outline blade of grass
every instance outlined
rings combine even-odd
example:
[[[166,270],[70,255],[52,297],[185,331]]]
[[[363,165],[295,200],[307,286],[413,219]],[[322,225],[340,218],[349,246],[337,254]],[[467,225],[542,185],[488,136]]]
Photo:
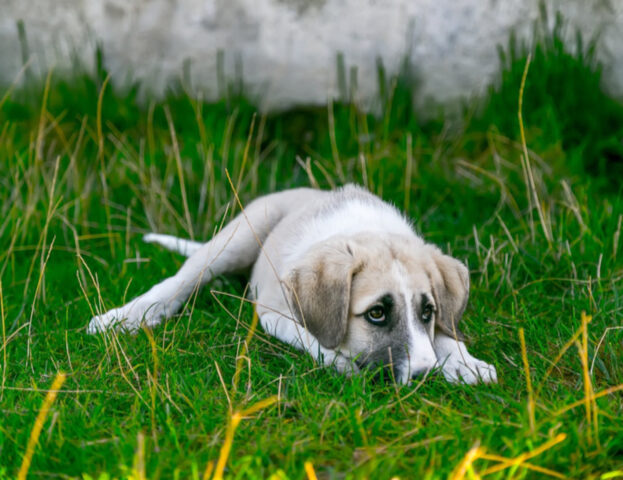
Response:
[[[530,161],[526,140],[522,112],[524,91],[528,72],[531,60],[531,54],[528,54],[520,86],[518,106],[518,116],[522,148],[523,147],[522,166],[526,180],[526,185],[530,209],[530,215],[532,215],[532,209],[536,207],[543,232],[550,248],[552,243],[553,237],[551,230],[551,221],[547,223],[545,213],[538,194]],[[531,218],[530,224],[532,229],[534,243],[534,236],[533,223]]]
[[[527,409],[528,413],[530,428],[531,431],[534,435],[535,429],[535,402],[531,379],[530,368],[528,360],[525,340],[524,329],[520,327],[519,333],[521,348],[522,358],[527,387],[528,397]]]
[[[186,229],[191,239],[194,239],[193,227],[189,207],[187,196],[186,187],[180,151],[174,124],[170,111],[169,106],[165,105],[164,110],[169,128],[177,170],[181,193],[186,223]]]
[[[308,480],[318,480],[312,463],[313,462],[307,461],[304,464],[304,469],[306,473]]]
[[[49,411],[57,396],[59,390],[66,380],[66,375],[60,371],[56,376],[44,400],[40,410],[36,418],[35,423],[31,431],[30,435],[20,469],[17,476],[18,480],[25,480],[27,476],[37,443],[44,423]]]

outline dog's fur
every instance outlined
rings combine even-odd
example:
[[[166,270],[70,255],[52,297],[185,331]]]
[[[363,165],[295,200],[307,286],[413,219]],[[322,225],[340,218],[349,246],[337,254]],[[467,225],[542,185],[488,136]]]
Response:
[[[151,327],[178,312],[196,288],[220,274],[252,268],[250,288],[262,326],[266,332],[308,353],[321,362],[334,365],[340,372],[354,372],[365,366],[390,366],[396,380],[405,383],[438,365],[449,382],[497,382],[496,368],[468,354],[457,326],[468,299],[469,274],[464,264],[426,243],[415,233],[411,224],[392,206],[359,187],[347,186],[336,191],[294,189],[261,197],[250,204],[209,242],[203,244],[160,234],[148,234],[145,239],[190,257],[178,272],[125,305],[94,317],[87,328],[90,334],[114,327],[135,331],[143,324]]]

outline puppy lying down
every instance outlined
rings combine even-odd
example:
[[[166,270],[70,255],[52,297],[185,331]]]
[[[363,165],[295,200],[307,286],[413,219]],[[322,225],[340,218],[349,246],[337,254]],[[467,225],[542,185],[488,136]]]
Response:
[[[189,257],[177,273],[126,304],[93,318],[88,327],[89,334],[113,328],[135,331],[143,325],[151,327],[178,312],[196,289],[220,274],[252,268],[250,289],[262,327],[267,333],[308,353],[324,364],[334,365],[340,372],[350,373],[366,366],[389,366],[397,382],[406,383],[438,366],[448,381],[470,383],[498,381],[495,368],[469,354],[457,327],[468,300],[469,276],[466,266],[423,240],[399,211],[362,188],[349,185],[334,192],[302,188],[271,194],[257,199],[207,243],[199,243],[159,234],[147,234],[144,241],[156,243]]]

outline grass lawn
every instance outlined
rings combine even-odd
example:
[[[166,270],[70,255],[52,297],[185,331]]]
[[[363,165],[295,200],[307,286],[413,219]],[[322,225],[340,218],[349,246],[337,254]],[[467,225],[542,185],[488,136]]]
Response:
[[[364,114],[349,102],[270,115],[258,114],[250,103],[235,95],[211,105],[186,95],[181,88],[164,101],[137,104],[135,91],[119,92],[100,75],[49,76],[41,85],[0,91],[0,412],[0,478],[13,478],[27,462],[30,478],[219,478],[223,460],[225,478],[317,478],[424,479],[623,478],[623,321],[622,168],[623,108],[601,93],[599,67],[592,61],[590,46],[568,55],[555,38],[542,39],[533,54],[523,93],[523,138],[518,117],[518,99],[527,56],[521,48],[505,56],[502,80],[477,107],[470,104],[460,122],[434,119],[423,122],[411,107],[412,88],[406,78],[386,82],[379,92],[379,115]],[[375,383],[373,371],[349,379],[315,364],[311,358],[252,328],[253,308],[244,300],[245,278],[220,277],[191,300],[184,312],[160,327],[134,335],[87,335],[84,329],[94,313],[122,304],[179,268],[183,258],[140,241],[149,230],[205,240],[238,211],[227,173],[244,204],[259,194],[306,184],[328,188],[348,182],[358,182],[405,211],[425,238],[470,265],[472,295],[462,324],[474,355],[496,366],[500,382],[495,385],[450,385],[437,375],[411,386]]]

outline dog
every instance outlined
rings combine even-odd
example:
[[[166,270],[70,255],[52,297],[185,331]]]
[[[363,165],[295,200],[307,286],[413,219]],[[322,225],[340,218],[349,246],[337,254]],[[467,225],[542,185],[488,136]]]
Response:
[[[424,242],[407,219],[397,209],[361,187],[348,185],[334,191],[299,188],[271,194],[256,199],[206,244],[160,234],[147,234],[143,239],[189,257],[179,271],[125,305],[93,317],[88,326],[88,333],[95,333],[114,328],[135,332],[142,326],[153,327],[179,311],[197,288],[220,274],[251,269],[250,294],[265,332],[311,355],[321,364],[334,365],[340,373],[353,374],[365,367],[386,367],[398,383],[408,383],[438,367],[449,382],[497,382],[496,367],[469,355],[458,326],[468,300],[469,272],[463,262],[442,253],[436,246]]]

